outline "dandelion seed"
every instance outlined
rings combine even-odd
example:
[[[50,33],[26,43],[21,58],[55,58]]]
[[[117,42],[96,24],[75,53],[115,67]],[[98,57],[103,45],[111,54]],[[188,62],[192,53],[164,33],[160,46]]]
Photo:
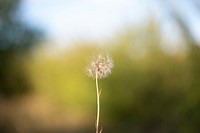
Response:
[[[113,66],[113,61],[111,57],[111,56],[108,55],[104,56],[100,54],[97,56],[93,57],[91,61],[87,67],[86,68],[86,72],[88,76],[94,78],[95,80],[96,76],[97,73],[98,78],[100,79],[105,78],[112,73],[111,72],[111,71],[114,65]]]

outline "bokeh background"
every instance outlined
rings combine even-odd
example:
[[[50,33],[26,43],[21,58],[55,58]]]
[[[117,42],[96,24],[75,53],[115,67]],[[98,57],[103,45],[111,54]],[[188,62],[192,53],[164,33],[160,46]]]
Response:
[[[200,1],[196,0],[184,0],[180,1],[166,0],[66,0],[0,0],[0,133],[91,133],[95,131],[96,101],[95,83],[93,79],[88,78],[84,72],[84,69],[92,55],[100,53],[109,53],[113,58],[115,66],[110,77],[100,80],[100,88],[102,88],[101,103],[101,124],[104,133],[200,133],[200,97]]]

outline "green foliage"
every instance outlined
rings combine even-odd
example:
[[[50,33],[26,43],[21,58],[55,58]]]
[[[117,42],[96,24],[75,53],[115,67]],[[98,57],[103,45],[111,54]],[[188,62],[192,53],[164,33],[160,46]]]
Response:
[[[102,123],[110,128],[104,130],[112,130],[109,132],[130,132],[134,131],[140,133],[153,132],[187,133],[189,132],[196,133],[200,132],[200,129],[198,125],[200,121],[199,113],[200,109],[200,97],[199,99],[200,89],[199,77],[200,77],[199,56],[200,50],[198,46],[188,44],[190,47],[187,52],[174,54],[174,55],[163,52],[159,43],[156,38],[150,37],[151,39],[146,42],[145,50],[139,50],[136,45],[141,45],[136,43],[140,38],[134,39],[135,34],[127,32],[122,38],[116,39],[117,44],[108,44],[114,46],[107,52],[112,55],[115,66],[110,77],[107,78],[100,81],[100,88],[103,87],[102,92],[103,94],[101,98],[102,102]],[[59,103],[61,103],[69,108],[73,108],[82,112],[86,111],[90,112],[94,112],[95,108],[95,95],[94,82],[89,78],[87,78],[83,70],[87,62],[88,57],[95,51],[101,51],[100,48],[85,47],[81,46],[68,50],[65,55],[52,58],[44,55],[37,56],[31,60],[30,67],[32,82],[38,92],[49,96]],[[153,35],[155,31],[151,30],[149,34]],[[91,113],[91,117],[95,116]]]
[[[0,69],[0,95],[8,97],[13,96],[20,94],[22,94],[27,91],[31,89],[28,79],[23,66],[23,62],[26,55],[25,54],[30,48],[34,46],[34,45],[38,39],[39,34],[40,35],[37,31],[32,29],[28,27],[20,20],[18,12],[18,7],[21,1],[17,0],[1,0],[0,5],[0,64],[1,62]]]

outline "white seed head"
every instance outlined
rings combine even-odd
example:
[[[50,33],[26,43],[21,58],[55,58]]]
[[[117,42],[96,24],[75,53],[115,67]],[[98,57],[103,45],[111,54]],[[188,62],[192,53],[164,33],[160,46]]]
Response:
[[[111,71],[113,67],[114,67],[112,58],[108,54],[105,56],[104,56],[100,54],[98,55],[93,57],[91,61],[87,67],[86,68],[86,73],[89,77],[96,78],[96,74],[97,74],[97,78],[102,79],[100,78],[105,78],[112,73],[111,72]]]

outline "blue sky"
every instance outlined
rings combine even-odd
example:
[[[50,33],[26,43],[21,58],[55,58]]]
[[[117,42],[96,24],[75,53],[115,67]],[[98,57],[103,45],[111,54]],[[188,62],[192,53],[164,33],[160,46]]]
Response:
[[[147,21],[149,17],[153,14],[163,25],[162,31],[166,34],[170,35],[172,31],[175,33],[173,23],[169,21],[167,16],[164,11],[160,5],[156,3],[156,0],[151,0],[151,2],[148,0],[23,0],[22,5],[22,15],[25,21],[30,24],[36,27],[44,29],[44,30],[47,35],[48,39],[57,42],[63,43],[72,41],[80,38],[84,39],[99,40],[109,39],[126,26],[129,25],[140,26]],[[188,0],[182,0],[182,2],[173,2],[179,10],[184,12],[185,16],[188,17],[188,23],[191,28],[193,33],[197,40],[199,39],[200,31],[200,19],[196,17],[195,11],[193,10],[192,5],[188,5]],[[174,35],[174,39],[178,39],[178,36]]]
[[[80,37],[85,38],[102,39],[111,37],[114,33],[120,30],[124,25],[131,24],[138,24],[142,22],[141,20],[147,19],[147,14],[145,9],[143,7],[145,4],[142,2],[136,2],[132,0],[24,0],[23,5],[23,15],[26,21],[27,22],[37,27],[42,28],[46,31],[48,36],[53,39],[57,40],[66,41],[71,39],[75,39]]]

